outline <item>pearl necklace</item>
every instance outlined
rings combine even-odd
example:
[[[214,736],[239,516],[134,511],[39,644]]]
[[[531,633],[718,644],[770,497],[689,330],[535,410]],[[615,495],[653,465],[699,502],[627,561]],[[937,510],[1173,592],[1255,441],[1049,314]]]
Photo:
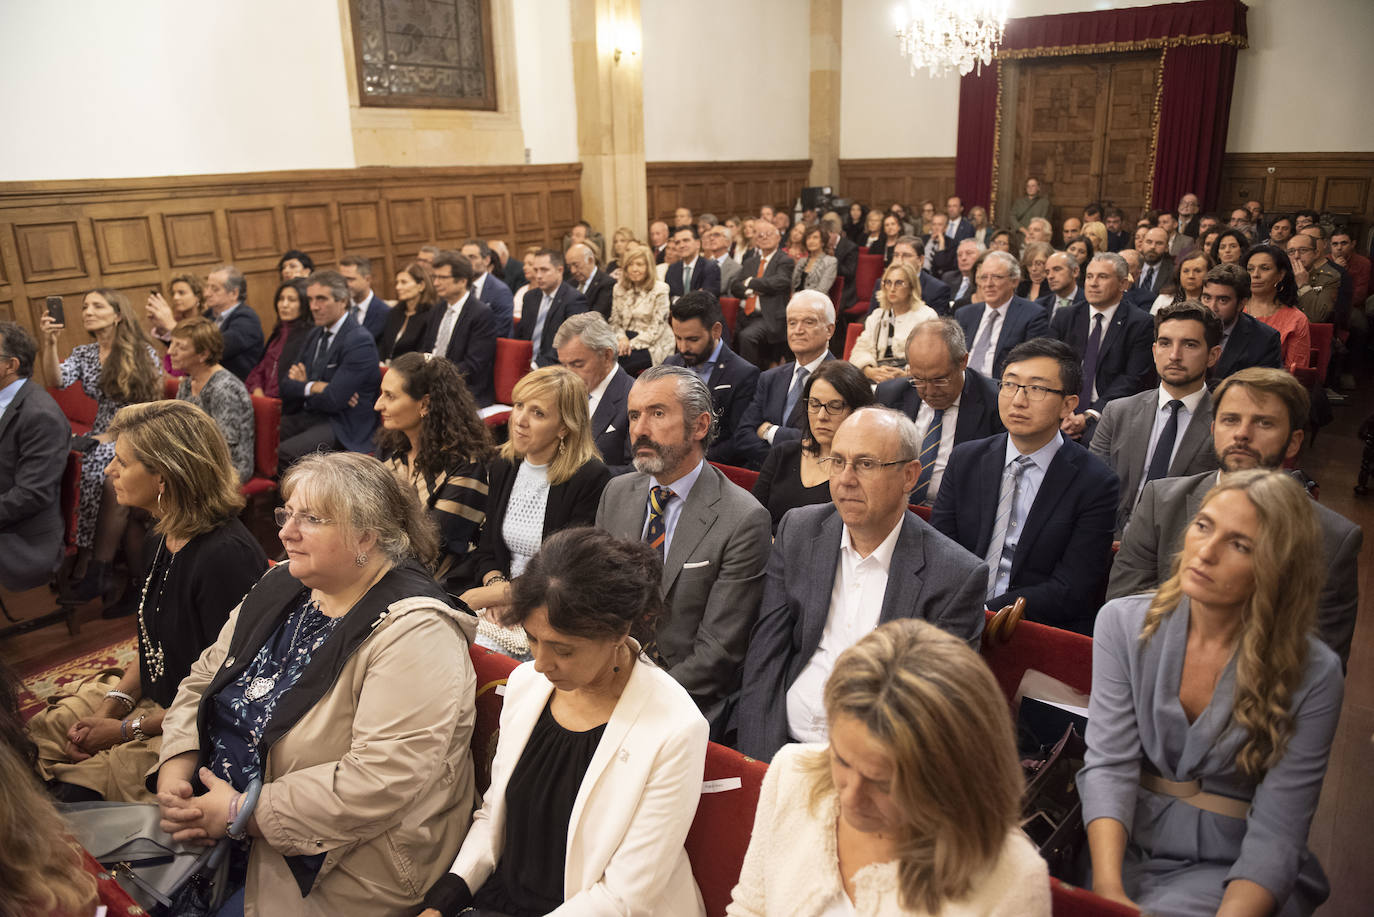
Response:
[[[153,640],[147,626],[147,600],[150,586],[157,571],[158,562],[161,558],[166,538],[160,540],[151,568],[142,589],[138,610],[140,649],[152,680],[160,681],[165,673],[165,655],[161,643]],[[177,555],[172,553],[159,583],[157,598],[160,603],[165,585]]]

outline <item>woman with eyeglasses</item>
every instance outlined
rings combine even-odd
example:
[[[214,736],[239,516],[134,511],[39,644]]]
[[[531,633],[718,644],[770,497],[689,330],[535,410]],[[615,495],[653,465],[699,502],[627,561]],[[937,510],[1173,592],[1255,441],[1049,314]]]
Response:
[[[885,270],[879,295],[879,307],[870,313],[849,357],[849,362],[861,370],[866,378],[875,383],[903,376],[906,372],[905,342],[912,329],[923,322],[938,318],[937,313],[922,301],[919,268],[905,263],[894,263]]]
[[[467,648],[476,622],[451,608],[428,567],[437,555],[438,538],[415,493],[378,460],[356,453],[309,454],[290,468],[281,485],[286,504],[275,512],[289,561],[269,571],[234,610],[215,641],[192,666],[165,718],[156,781],[163,828],[185,843],[222,839],[242,806],[253,812],[233,850],[226,888],[234,892],[219,915],[415,914],[425,890],[444,873],[467,833],[475,796],[470,743],[475,716],[475,677]],[[254,778],[262,781],[255,803],[243,795]]]
[[[854,410],[874,403],[873,389],[860,370],[843,360],[826,360],[807,378],[800,396],[805,407],[800,439],[779,440],[767,454],[751,493],[770,512],[774,533],[784,513],[799,506],[827,503],[830,499],[829,476],[825,465],[836,430]]]

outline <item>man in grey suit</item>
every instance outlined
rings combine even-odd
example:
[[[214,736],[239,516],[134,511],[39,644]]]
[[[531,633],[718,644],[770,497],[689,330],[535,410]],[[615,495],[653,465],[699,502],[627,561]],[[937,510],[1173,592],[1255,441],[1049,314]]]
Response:
[[[1218,386],[1213,395],[1213,447],[1223,472],[1259,467],[1277,469],[1300,450],[1309,410],[1308,391],[1284,370],[1253,367],[1235,372]],[[1155,481],[1146,485],[1124,534],[1109,579],[1108,599],[1149,591],[1168,579],[1187,527],[1218,478],[1218,473],[1207,471],[1188,477]],[[1323,539],[1327,576],[1318,600],[1317,633],[1346,663],[1356,622],[1359,582],[1358,559],[1363,537],[1358,526],[1319,503],[1314,503]]]
[[[715,261],[720,271],[720,288],[723,295],[729,295],[732,285],[740,270],[740,264],[729,256],[729,252],[732,240],[732,234],[729,227],[721,224],[710,227],[702,237],[703,249],[709,258]]]
[[[690,693],[709,721],[723,720],[725,701],[739,688],[742,665],[761,596],[771,525],[769,513],[748,493],[732,483],[703,457],[714,430],[711,393],[697,373],[687,367],[660,365],[646,370],[636,381],[627,400],[631,450],[635,471],[612,479],[602,494],[595,524],[621,538],[644,539],[664,557],[662,589],[669,612],[652,635],[635,633],[642,641],[653,641],[664,668]]]
[[[1155,317],[1155,337],[1152,349],[1156,372],[1162,381],[1159,387],[1107,403],[1091,441],[1091,451],[1114,469],[1122,486],[1114,538],[1120,539],[1145,483],[1161,478],[1187,476],[1218,468],[1211,440],[1212,404],[1206,381],[1208,371],[1221,355],[1221,322],[1212,311],[1194,302],[1182,302],[1163,307]]]
[[[766,762],[788,741],[824,741],[828,732],[822,697],[824,686],[838,655],[882,622],[904,617],[925,619],[979,647],[983,626],[988,567],[983,561],[928,525],[907,508],[907,499],[920,477],[919,432],[908,416],[889,408],[873,407],[858,409],[837,429],[828,462],[832,503],[796,508],[782,518],[769,559],[762,605],[749,644],[739,705],[737,748]]]
[[[627,402],[634,379],[619,365],[617,333],[598,312],[589,311],[569,316],[555,333],[554,342],[560,364],[581,378],[589,394],[589,411],[592,431],[598,451],[613,476],[629,472]]]

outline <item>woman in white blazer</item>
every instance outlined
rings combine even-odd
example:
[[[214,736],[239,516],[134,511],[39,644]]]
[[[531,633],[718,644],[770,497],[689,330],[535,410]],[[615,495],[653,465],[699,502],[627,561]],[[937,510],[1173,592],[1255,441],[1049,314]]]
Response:
[[[551,535],[512,586],[512,604],[500,623],[523,626],[534,658],[511,673],[506,689],[490,787],[450,872],[429,890],[421,917],[452,917],[466,907],[518,917],[553,914],[563,917],[635,914],[659,917],[704,917],[704,905],[683,846],[697,809],[708,741],[708,725],[685,690],[646,657],[628,634],[632,624],[662,612],[659,554],[643,542],[621,541],[597,529],[576,528]]]

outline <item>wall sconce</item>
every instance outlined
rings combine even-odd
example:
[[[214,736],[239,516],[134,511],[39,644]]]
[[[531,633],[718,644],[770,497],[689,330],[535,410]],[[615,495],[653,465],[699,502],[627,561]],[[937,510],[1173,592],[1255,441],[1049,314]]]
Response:
[[[621,60],[623,54],[635,57],[640,54],[642,36],[639,28],[633,24],[618,21],[615,26],[613,61],[618,64]]]

